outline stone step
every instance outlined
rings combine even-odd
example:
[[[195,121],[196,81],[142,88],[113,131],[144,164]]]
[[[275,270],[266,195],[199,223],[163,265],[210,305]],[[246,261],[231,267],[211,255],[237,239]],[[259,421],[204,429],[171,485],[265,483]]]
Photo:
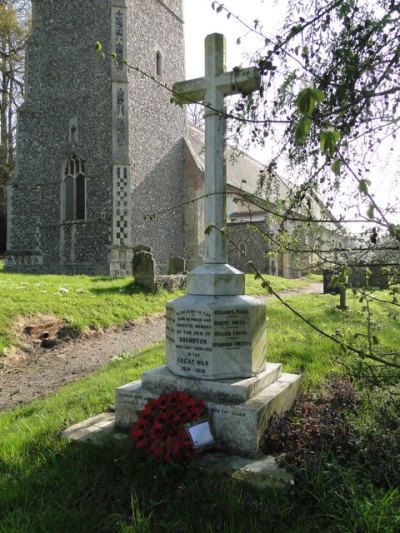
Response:
[[[142,383],[143,387],[151,391],[161,391],[170,392],[174,390],[178,390],[197,395],[204,400],[212,400],[225,401],[229,403],[242,403],[263,390],[278,379],[282,374],[282,365],[279,363],[267,363],[264,371],[251,378],[220,380],[213,381],[207,380],[201,380],[177,376],[170,372],[165,366],[148,371],[142,373]],[[129,391],[130,383],[125,386]]]
[[[279,379],[242,404],[233,405],[207,402],[214,434],[217,444],[217,449],[248,457],[259,457],[262,440],[270,419],[274,413],[280,414],[291,409],[299,392],[301,381],[301,376],[292,374],[283,373]]]
[[[283,413],[291,408],[299,391],[301,379],[299,375],[283,373],[277,380],[246,400],[240,403],[233,403],[221,400],[217,394],[214,398],[205,400],[209,413],[211,424],[217,444],[217,449],[236,454],[249,457],[259,457],[262,439],[270,418],[275,413]],[[126,430],[132,426],[140,411],[150,399],[157,397],[163,390],[150,390],[143,386],[142,381],[137,381],[116,389],[116,430]],[[202,399],[202,383],[197,380],[193,380],[193,388],[190,392]],[[198,389],[194,388],[197,382]]]
[[[115,413],[111,412],[105,412],[80,422],[69,427],[61,433],[61,437],[65,438],[70,441],[89,442],[100,444],[106,443],[111,439],[115,432]]]
[[[216,473],[230,476],[233,480],[245,483],[258,490],[270,489],[275,490],[284,489],[293,484],[293,476],[277,464],[274,456],[264,456],[255,460],[239,456],[218,452],[211,449],[192,462],[188,466],[193,470],[206,470],[212,475]],[[61,437],[73,442],[86,442],[102,446],[112,446],[118,449],[131,449],[134,444],[127,433],[116,432],[114,427],[115,417],[114,413],[107,412],[85,420],[72,426],[61,433]]]

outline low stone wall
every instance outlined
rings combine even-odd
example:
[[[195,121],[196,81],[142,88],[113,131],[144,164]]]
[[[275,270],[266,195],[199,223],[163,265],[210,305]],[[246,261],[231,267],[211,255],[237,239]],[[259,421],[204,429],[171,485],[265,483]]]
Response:
[[[156,290],[164,289],[169,292],[174,292],[178,290],[184,290],[186,286],[186,275],[182,274],[178,274],[176,275],[157,275],[155,285],[156,283]]]

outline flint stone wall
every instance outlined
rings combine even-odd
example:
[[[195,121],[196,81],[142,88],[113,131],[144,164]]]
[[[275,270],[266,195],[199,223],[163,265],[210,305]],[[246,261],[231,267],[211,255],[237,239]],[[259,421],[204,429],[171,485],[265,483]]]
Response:
[[[159,270],[166,273],[168,258],[173,255],[182,256],[184,252],[183,226],[184,222],[183,208],[178,208],[164,214],[157,215],[154,220],[145,220],[145,216],[171,207],[183,202],[184,180],[183,156],[185,128],[185,111],[170,103],[171,93],[157,85],[151,80],[131,70],[129,74],[130,126],[130,155],[133,161],[131,173],[132,181],[132,234],[133,244],[143,243],[151,247]],[[171,87],[173,83],[185,79],[184,64],[184,44],[181,1],[135,0],[133,9],[128,9],[128,26],[136,30],[130,33],[128,45],[128,57],[131,64],[137,65],[142,71],[154,75],[159,82]],[[161,53],[163,65],[163,76],[156,76],[156,52]]]
[[[185,121],[185,111],[170,105],[170,94],[155,83],[132,70],[129,74],[129,102],[125,102],[129,117],[129,150],[127,145],[125,160],[113,152],[113,82],[124,83],[123,74],[116,78],[112,59],[112,13],[121,8],[128,23],[126,58],[130,64],[139,66],[144,72],[155,75],[157,51],[163,55],[165,77],[159,79],[169,85],[184,77],[184,51],[181,0],[97,0],[93,2],[78,0],[33,0],[33,31],[27,47],[26,72],[26,99],[18,116],[17,156],[15,173],[8,190],[8,212],[9,220],[7,269],[12,270],[68,273],[109,274],[125,273],[117,264],[110,268],[111,257],[129,256],[128,247],[140,242],[151,246],[160,269],[166,269],[168,255],[182,255],[183,210],[179,208],[148,223],[143,216],[178,203],[182,200],[183,180],[182,152]],[[85,221],[63,222],[62,180],[65,160],[75,154],[85,162],[86,192],[86,217]],[[113,168],[114,164],[130,166],[132,217],[129,211],[126,218],[132,226],[132,243],[123,243],[123,254],[116,250],[113,203]],[[96,40],[103,44],[104,57],[94,50]],[[76,135],[71,140],[70,121],[77,123]]]

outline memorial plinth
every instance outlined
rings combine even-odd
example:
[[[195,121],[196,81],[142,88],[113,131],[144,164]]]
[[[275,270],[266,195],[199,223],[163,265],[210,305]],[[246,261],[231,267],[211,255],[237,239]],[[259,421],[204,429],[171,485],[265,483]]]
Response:
[[[167,303],[166,316],[166,366],[174,375],[211,380],[254,377],[265,369],[266,335],[265,329],[266,317],[265,304],[244,294],[244,275],[229,265],[201,265],[188,276],[187,295]]]
[[[142,373],[142,379],[118,388],[116,392],[116,429],[123,430],[131,428],[139,413],[150,399],[158,397],[161,392],[169,392],[174,390],[185,391],[204,400],[207,406],[212,430],[216,441],[216,448],[222,451],[248,457],[259,457],[263,438],[270,417],[275,413],[282,413],[291,408],[298,394],[300,383],[300,376],[292,374],[282,373],[281,364],[267,363],[265,370],[254,377],[240,380],[202,380],[175,376],[165,367]]]
[[[145,405],[151,399],[174,390],[185,391],[203,400],[207,406],[217,449],[249,457],[258,457],[263,437],[271,415],[289,410],[298,394],[301,376],[283,373],[279,363],[266,363],[266,315],[264,303],[243,294],[220,295],[217,289],[221,284],[221,271],[224,286],[232,287],[239,284],[237,279],[229,280],[229,275],[241,278],[242,274],[229,267],[230,273],[226,272],[227,265],[217,269],[216,279],[212,279],[206,292],[218,292],[214,295],[189,294],[167,303],[166,326],[166,366],[142,373],[142,379],[118,388],[116,392],[116,428],[122,430],[130,428]],[[203,265],[190,274],[192,279],[188,286],[199,288],[213,269],[214,265]],[[196,279],[196,270],[200,273],[200,279]]]

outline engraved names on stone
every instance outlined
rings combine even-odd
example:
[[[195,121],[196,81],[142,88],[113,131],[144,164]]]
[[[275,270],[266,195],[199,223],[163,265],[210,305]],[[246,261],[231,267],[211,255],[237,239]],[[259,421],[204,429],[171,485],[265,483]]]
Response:
[[[249,346],[251,342],[248,325],[249,314],[247,309],[229,309],[205,310],[187,309],[176,311],[172,308],[167,308],[166,323],[166,335],[167,343],[174,345],[173,353],[176,359],[175,363],[181,373],[199,376],[208,376],[211,367],[210,359],[215,351],[220,349],[236,351],[244,346]]]
[[[211,313],[206,311],[186,310],[176,312],[172,309],[168,309],[166,317],[167,331],[167,341],[175,345],[176,362],[181,372],[191,374],[206,375],[209,365],[209,356],[212,351],[212,334]]]
[[[248,317],[249,313],[247,309],[242,309],[225,309],[215,310],[214,315],[214,339],[213,346],[228,349],[236,349],[239,347],[250,345],[250,342],[248,332]]]

